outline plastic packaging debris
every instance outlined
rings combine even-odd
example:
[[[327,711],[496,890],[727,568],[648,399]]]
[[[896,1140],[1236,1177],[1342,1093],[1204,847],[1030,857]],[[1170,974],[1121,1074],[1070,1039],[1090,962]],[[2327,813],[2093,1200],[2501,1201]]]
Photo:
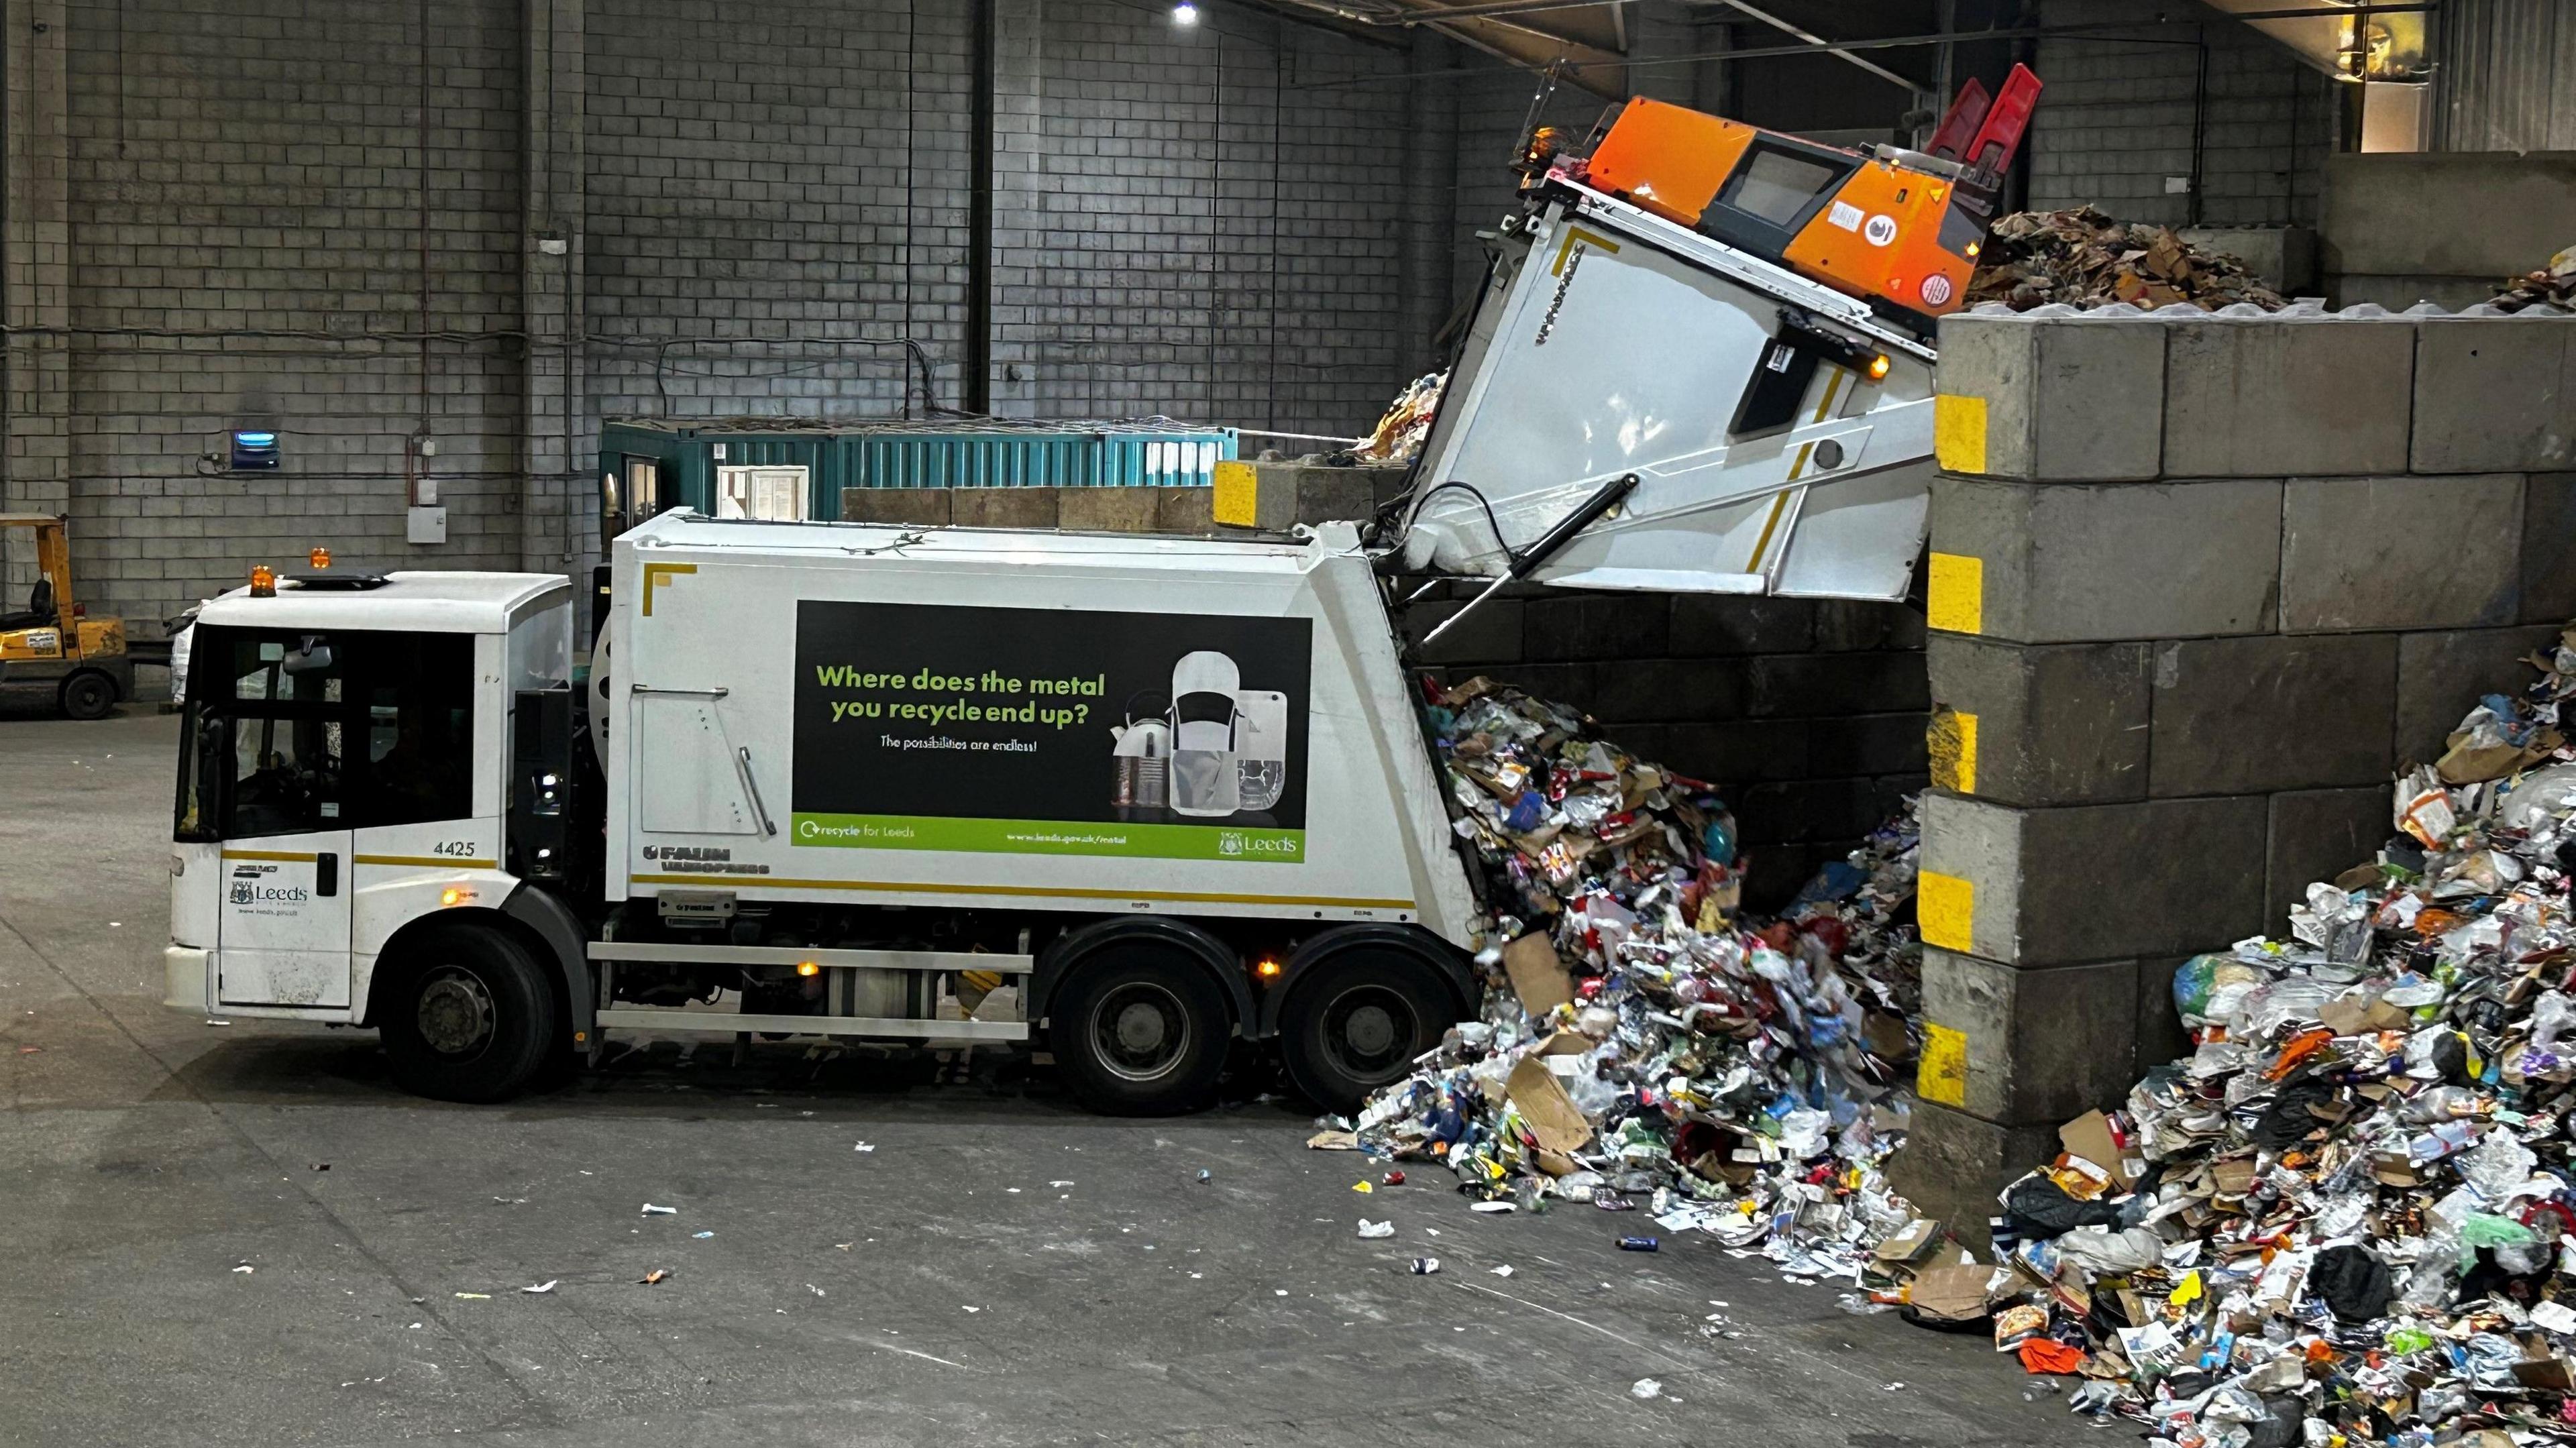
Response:
[[[1652,1400],[1662,1395],[1662,1385],[1658,1380],[1650,1378],[1641,1378],[1633,1383],[1630,1390],[1632,1396],[1641,1400]]]
[[[551,1293],[558,1284],[559,1279],[550,1279],[545,1282],[531,1285],[520,1289],[523,1294],[540,1295]]]
[[[2271,312],[2287,305],[2237,258],[2195,246],[2161,225],[2120,222],[2091,206],[2062,211],[2012,214],[1997,219],[1967,293],[1970,305],[1999,302],[2021,312],[2054,302],[2084,307],[2129,303],[2148,309],[2186,303],[2206,310],[2246,302]]]
[[[1394,1231],[1392,1221],[1371,1222],[1363,1218],[1359,1222],[1358,1235],[1361,1239],[1373,1240],[1393,1237]]]
[[[1440,1259],[1429,1257],[1418,1257],[1411,1260],[1410,1269],[1412,1275],[1435,1275],[1442,1269]]]
[[[642,1205],[641,1215],[674,1215],[678,1212],[676,1207],[662,1206],[647,1202]]]
[[[2547,265],[2503,284],[2492,303],[2497,309],[2511,313],[2544,306],[2576,309],[2576,246],[2571,246],[2553,256]]]
[[[1419,454],[1434,420],[1447,379],[1446,372],[1427,374],[1409,384],[1391,403],[1368,439],[1350,452],[1352,460],[1366,464],[1409,463]]]
[[[1941,1327],[1991,1307],[1997,1346],[2019,1352],[2028,1371],[2083,1373],[2072,1407],[2146,1423],[2153,1441],[2199,1448],[2467,1445],[2488,1448],[2571,1441],[2576,1424],[2576,1032],[2576,922],[2568,895],[2576,861],[2576,757],[2559,724],[2576,690],[2576,627],[2567,629],[2522,694],[2486,696],[2452,734],[2444,758],[2395,782],[2388,840],[2369,861],[2308,889],[2281,939],[2254,938],[2183,964],[2173,990],[2193,1053],[2147,1071],[2120,1109],[2066,1123],[2062,1155],[2001,1192],[1990,1266],[1934,1266],[1910,1283],[1909,1319]]]
[[[1652,1253],[1660,1250],[1659,1239],[1651,1236],[1624,1236],[1618,1239],[1617,1245],[1620,1251]]]
[[[670,1278],[673,1274],[667,1269],[652,1269],[641,1281],[641,1285],[656,1285]]]

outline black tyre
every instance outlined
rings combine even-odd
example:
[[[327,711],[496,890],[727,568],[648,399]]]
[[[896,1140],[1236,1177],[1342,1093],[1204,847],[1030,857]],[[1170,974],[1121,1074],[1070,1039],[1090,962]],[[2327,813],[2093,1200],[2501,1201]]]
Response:
[[[1422,963],[1400,951],[1357,947],[1329,956],[1298,974],[1279,1017],[1282,1059],[1290,1080],[1314,1102],[1337,1114],[1355,1111],[1370,1093],[1407,1075],[1415,1058],[1437,1045],[1458,1012],[1449,992]]]
[[[466,926],[441,928],[405,948],[371,1014],[378,1021],[395,1082],[411,1093],[442,1100],[485,1104],[508,1099],[526,1087],[545,1064],[558,1034],[557,1009],[549,984],[535,958],[513,938],[491,929]]]
[[[92,721],[108,717],[117,700],[117,689],[113,680],[106,674],[94,671],[81,671],[66,677],[58,689],[58,703],[62,713],[74,720]]]
[[[1125,1115],[1169,1115],[1197,1110],[1211,1103],[1228,1056],[1233,1024],[1224,991],[1201,964],[1173,947],[1138,944],[1107,947],[1077,967],[1049,1007],[1052,1050],[1075,1096],[1094,1111]]]

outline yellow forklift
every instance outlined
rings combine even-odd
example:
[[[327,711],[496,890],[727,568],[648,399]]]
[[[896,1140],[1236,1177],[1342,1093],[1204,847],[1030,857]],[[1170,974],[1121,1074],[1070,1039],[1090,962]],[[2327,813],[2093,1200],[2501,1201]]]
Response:
[[[8,599],[0,598],[0,685],[50,685],[63,713],[74,720],[105,718],[119,700],[132,695],[134,658],[129,652],[121,618],[92,618],[74,598],[66,519],[48,514],[0,513],[0,549],[18,528],[32,530],[38,574],[23,608],[10,608]]]

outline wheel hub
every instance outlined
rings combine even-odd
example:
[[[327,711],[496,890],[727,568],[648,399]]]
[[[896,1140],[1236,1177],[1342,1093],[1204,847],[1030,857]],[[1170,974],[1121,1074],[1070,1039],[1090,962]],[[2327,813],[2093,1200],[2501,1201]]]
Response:
[[[1415,1008],[1401,995],[1379,986],[1363,985],[1344,991],[1325,1008],[1319,1042],[1336,1067],[1359,1080],[1378,1085],[1396,1078],[1409,1062],[1418,1030]]]
[[[1103,997],[1093,1013],[1093,1035],[1101,1062],[1114,1074],[1132,1081],[1150,1081],[1167,1074],[1183,1059],[1191,1045],[1191,1024],[1182,1003],[1167,988],[1147,982],[1134,982],[1119,987]]]
[[[451,966],[438,969],[423,985],[415,1017],[423,1041],[440,1054],[455,1056],[468,1055],[483,1048],[492,1038],[495,1012],[489,989],[473,974]]]
[[[1392,1047],[1395,1039],[1395,1025],[1389,1013],[1381,1006],[1373,1003],[1360,1006],[1351,1012],[1344,1026],[1345,1039],[1353,1051],[1363,1056],[1380,1056]]]

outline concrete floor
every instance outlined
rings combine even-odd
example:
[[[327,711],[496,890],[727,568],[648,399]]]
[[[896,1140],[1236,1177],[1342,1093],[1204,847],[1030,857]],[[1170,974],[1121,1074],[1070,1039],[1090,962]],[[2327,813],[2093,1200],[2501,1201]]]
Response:
[[[160,1007],[174,720],[136,708],[92,726],[56,720],[32,699],[0,704],[0,1227],[0,1444],[359,1444],[423,1438],[516,1445],[1233,1443],[1502,1444],[2041,1445],[2092,1435],[1981,1343],[1838,1311],[1833,1288],[1795,1286],[1696,1237],[1647,1256],[1613,1249],[1641,1219],[1567,1207],[1539,1216],[1477,1217],[1433,1169],[1405,1188],[1356,1196],[1362,1158],[1302,1150],[1309,1120],[1292,1104],[1258,1100],[1186,1119],[1126,1123],[1081,1115],[1042,1077],[937,1087],[918,1066],[843,1061],[817,1069],[794,1047],[688,1066],[665,1048],[508,1109],[436,1106],[393,1093],[371,1035],[242,1022],[218,1029]],[[1397,1222],[1393,1241],[1357,1240],[1361,1213]],[[1668,1396],[1639,1402],[1629,1385],[1649,1376]],[[1414,1277],[1406,1259],[1429,1254],[1445,1270]],[[1703,1334],[1713,1311],[1740,1337]]]

